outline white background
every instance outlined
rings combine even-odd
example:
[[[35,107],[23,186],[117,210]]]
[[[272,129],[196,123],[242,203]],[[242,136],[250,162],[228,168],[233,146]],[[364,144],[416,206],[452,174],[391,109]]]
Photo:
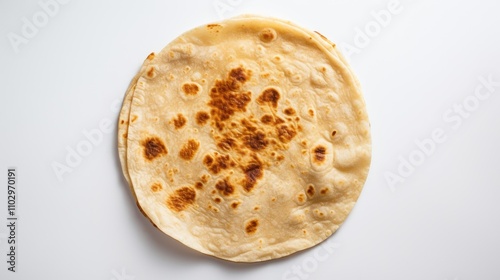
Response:
[[[36,1],[0,0],[0,219],[0,279],[9,279],[313,279],[424,279],[431,280],[500,279],[500,130],[500,85],[495,86],[489,96],[478,101],[473,92],[481,85],[480,77],[500,82],[500,1],[399,1],[398,11],[381,28],[373,14],[386,9],[389,1],[253,1],[247,0],[171,1],[67,1],[43,21],[44,8]],[[115,125],[119,106],[127,85],[147,55],[160,49],[181,33],[194,27],[243,13],[254,13],[287,19],[310,29],[319,31],[340,46],[351,45],[349,59],[362,84],[372,126],[373,158],[370,174],[357,205],[342,227],[327,241],[334,250],[317,247],[280,260],[256,264],[236,264],[201,255],[160,233],[140,214],[122,176],[117,154]],[[7,272],[7,227],[7,168],[13,166],[18,169],[18,244],[16,273]],[[67,149],[73,149],[86,140],[84,132],[99,129],[99,122],[112,121],[112,128],[72,170],[58,179],[52,165],[56,162],[66,165]],[[446,140],[423,157],[415,142],[431,137],[435,129],[442,130]],[[32,24],[38,15],[38,31],[22,35],[24,17]],[[413,154],[414,172],[400,173],[397,168]],[[452,110],[465,100],[470,111],[463,118]],[[389,172],[405,180],[391,183],[385,178]],[[371,36],[362,41],[359,33],[367,27]],[[11,42],[13,33],[25,40],[15,45]]]

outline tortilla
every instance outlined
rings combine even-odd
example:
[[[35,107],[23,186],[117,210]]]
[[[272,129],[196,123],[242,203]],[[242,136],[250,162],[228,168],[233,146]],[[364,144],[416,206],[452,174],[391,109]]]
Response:
[[[128,174],[139,208],[161,231],[200,252],[231,261],[254,262],[279,258],[318,244],[337,230],[356,202],[367,176],[371,157],[370,127],[359,84],[346,62],[333,44],[321,35],[280,20],[254,16],[244,16],[196,28],[181,35],[145,64],[134,87],[128,91],[120,116],[119,145],[124,174]]]

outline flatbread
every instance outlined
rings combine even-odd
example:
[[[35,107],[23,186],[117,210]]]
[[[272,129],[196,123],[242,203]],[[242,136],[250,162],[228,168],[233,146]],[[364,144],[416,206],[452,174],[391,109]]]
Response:
[[[120,128],[120,151],[124,172],[128,174],[140,209],[160,230],[190,247],[203,253],[232,261],[253,262],[279,258],[318,244],[337,230],[356,202],[367,176],[371,157],[370,127],[359,84],[346,62],[332,43],[320,35],[284,21],[254,16],[245,16],[199,27],[181,35],[148,62],[137,81],[135,88],[125,99],[119,123],[128,117],[128,128]]]

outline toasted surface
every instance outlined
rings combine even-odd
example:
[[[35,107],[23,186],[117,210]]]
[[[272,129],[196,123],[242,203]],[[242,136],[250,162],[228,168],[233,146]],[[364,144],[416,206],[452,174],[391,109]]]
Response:
[[[278,258],[315,245],[330,236],[344,220],[356,202],[368,173],[371,151],[369,122],[358,82],[333,44],[317,34],[280,20],[248,16],[199,27],[180,36],[144,65],[133,89],[129,90],[124,102],[119,122],[119,145],[124,174],[128,173],[139,206],[150,220],[162,231],[192,248],[206,254],[233,261],[252,262]]]

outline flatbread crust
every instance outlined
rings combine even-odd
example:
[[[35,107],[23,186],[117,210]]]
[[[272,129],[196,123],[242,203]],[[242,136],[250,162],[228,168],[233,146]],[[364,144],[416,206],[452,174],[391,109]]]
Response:
[[[371,157],[370,129],[366,110],[357,79],[333,44],[321,35],[280,20],[253,16],[244,16],[196,28],[181,35],[145,64],[138,75],[137,82],[128,90],[119,119],[119,152],[125,177],[129,179],[140,209],[161,231],[200,252],[228,260],[242,262],[256,262],[282,257],[318,244],[337,230],[356,202],[367,176]]]

